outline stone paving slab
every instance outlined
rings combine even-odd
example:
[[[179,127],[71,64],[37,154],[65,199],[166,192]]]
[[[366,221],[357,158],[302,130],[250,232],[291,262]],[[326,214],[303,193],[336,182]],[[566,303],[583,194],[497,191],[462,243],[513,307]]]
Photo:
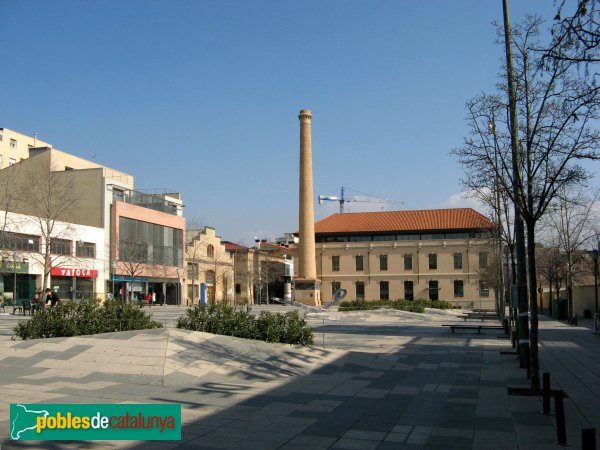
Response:
[[[500,332],[453,334],[439,325],[452,319],[453,311],[425,314],[374,311],[370,312],[309,314],[318,346],[306,349],[173,329],[112,333],[106,335],[18,342],[0,339],[0,394],[5,401],[0,405],[0,442],[4,448],[95,448],[169,449],[174,448],[269,449],[370,448],[387,449],[434,448],[513,449],[557,448],[554,416],[542,416],[540,398],[508,396],[506,386],[529,384],[514,355],[501,355],[513,349],[507,339],[499,339]],[[56,443],[8,442],[8,403],[101,403],[136,402],[174,402],[182,404],[183,433],[181,442],[82,442]],[[553,372],[553,387],[566,389],[567,431],[570,446],[578,447],[580,429],[597,424],[600,386],[598,367],[598,339],[585,327],[572,327],[542,319],[540,353],[544,369]],[[172,321],[184,308],[155,307],[152,313]]]

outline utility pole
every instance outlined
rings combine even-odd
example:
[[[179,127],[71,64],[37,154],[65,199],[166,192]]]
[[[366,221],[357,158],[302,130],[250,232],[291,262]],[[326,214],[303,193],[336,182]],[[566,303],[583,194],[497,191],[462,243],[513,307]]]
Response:
[[[520,148],[518,129],[515,86],[514,85],[514,73],[512,53],[511,34],[508,6],[508,0],[503,0],[503,10],[505,42],[507,77],[509,104],[512,158],[514,209],[514,221],[516,252],[517,264],[515,286],[518,304],[518,343],[517,347],[519,356],[520,367],[529,369],[529,339],[528,304],[526,283],[527,277],[526,262],[525,231],[523,218],[518,206],[518,202],[523,199],[523,184],[520,169],[521,165]]]

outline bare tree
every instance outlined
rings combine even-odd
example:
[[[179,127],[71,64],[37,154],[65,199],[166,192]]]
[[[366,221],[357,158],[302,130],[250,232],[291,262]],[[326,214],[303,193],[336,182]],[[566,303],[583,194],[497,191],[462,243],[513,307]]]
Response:
[[[202,265],[202,269],[205,274],[205,279],[209,273],[213,275],[214,297],[213,301],[216,302],[218,295],[218,293],[221,289],[223,301],[228,301],[228,294],[226,290],[228,287],[230,276],[229,276],[233,269],[230,255],[225,251],[222,245],[217,246],[213,246],[213,252],[207,254]]]
[[[556,300],[557,308],[560,300],[560,291],[566,278],[566,261],[558,246],[556,241],[550,241],[548,246],[538,246],[536,249],[536,255],[538,262],[538,274],[547,281],[549,288],[549,305],[550,313],[553,314],[553,300]]]
[[[216,301],[221,289],[227,289],[231,278],[229,273],[233,270],[231,256],[225,249],[218,236],[214,235],[214,229],[205,226],[202,230],[194,229],[188,229],[187,233],[186,256],[188,265],[192,265],[195,277],[199,277],[203,273],[206,284],[210,287],[214,297],[209,300]],[[225,290],[222,295],[223,299],[227,299],[228,295]]]
[[[125,283],[125,289],[124,293],[126,302],[131,303],[133,294],[128,288],[129,285],[134,283],[136,279],[143,274],[149,262],[148,248],[148,244],[143,242],[136,241],[133,236],[123,236],[117,244],[117,251],[119,268],[130,281]]]
[[[536,225],[560,190],[567,186],[584,183],[591,175],[578,163],[582,160],[596,160],[599,156],[597,151],[600,136],[593,126],[598,117],[600,102],[599,88],[578,76],[574,63],[565,59],[547,68],[542,61],[543,56],[538,38],[540,18],[527,18],[522,26],[516,27],[513,35],[515,44],[516,104],[518,108],[518,132],[520,136],[519,160],[515,171],[513,167],[514,158],[511,149],[511,119],[505,113],[508,104],[502,94],[491,96],[483,94],[468,102],[468,121],[471,131],[463,146],[455,151],[468,174],[472,185],[479,186],[493,173],[526,223],[527,233],[528,283],[531,314],[531,375],[532,389],[539,391],[538,328],[535,245]],[[489,115],[495,118],[494,137],[489,137]],[[501,92],[507,91],[501,86]]]
[[[599,47],[600,41],[600,0],[576,0],[567,4],[566,0],[559,1],[556,17],[554,17],[555,23],[552,29],[552,40],[550,46],[545,52],[545,58],[551,61],[561,61],[566,60],[578,63],[596,63],[600,61]]]
[[[3,260],[8,257],[14,257],[16,249],[14,243],[14,233],[18,232],[21,225],[20,221],[16,219],[16,215],[12,214],[14,202],[20,197],[20,192],[15,187],[14,170],[4,178],[0,185],[1,192],[0,197],[0,210],[2,215],[0,221],[0,256]]]
[[[284,271],[284,263],[273,259],[266,255],[259,263],[259,278],[261,285],[265,287],[267,305],[270,301],[270,287],[275,283],[282,282]]]
[[[556,197],[555,201],[549,211],[548,220],[555,235],[559,250],[564,255],[566,266],[566,277],[568,308],[568,318],[573,320],[573,285],[576,274],[576,268],[578,261],[577,255],[581,254],[584,242],[589,238],[588,232],[592,227],[595,219],[592,208],[598,197],[598,192],[591,198],[587,198],[584,191],[581,187],[567,188],[561,190]]]
[[[66,171],[56,171],[54,166],[32,161],[21,182],[19,191],[22,203],[35,226],[37,234],[41,237],[40,250],[30,255],[37,260],[43,268],[42,281],[42,288],[49,287],[50,271],[54,268],[63,266],[72,260],[72,252],[60,251],[67,243],[63,241],[71,241],[77,237],[72,222],[75,213],[79,207],[79,197],[74,180]]]
[[[204,227],[201,220],[197,217],[186,219],[186,249],[185,247],[187,266],[187,273],[188,277],[191,281],[191,295],[189,295],[192,307],[194,303],[194,298],[197,298],[195,284],[200,275],[201,254],[203,247],[202,245],[198,245],[202,238],[201,231]]]

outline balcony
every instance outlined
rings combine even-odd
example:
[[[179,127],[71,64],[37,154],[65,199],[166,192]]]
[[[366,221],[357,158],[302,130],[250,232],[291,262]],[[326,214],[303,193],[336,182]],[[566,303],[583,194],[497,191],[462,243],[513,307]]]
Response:
[[[159,193],[155,191],[151,193],[131,190],[127,190],[113,187],[113,201],[119,201],[139,206],[161,212],[177,216],[182,206],[179,194],[169,193],[165,191],[164,193]]]

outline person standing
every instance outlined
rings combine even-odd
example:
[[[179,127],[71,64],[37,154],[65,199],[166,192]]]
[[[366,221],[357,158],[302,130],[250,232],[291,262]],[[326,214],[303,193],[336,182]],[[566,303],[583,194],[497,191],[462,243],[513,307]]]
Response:
[[[46,288],[45,293],[46,291],[46,303],[47,305],[49,301],[50,302],[50,306],[53,307],[57,305],[60,301],[58,295],[53,291],[49,288]]]

